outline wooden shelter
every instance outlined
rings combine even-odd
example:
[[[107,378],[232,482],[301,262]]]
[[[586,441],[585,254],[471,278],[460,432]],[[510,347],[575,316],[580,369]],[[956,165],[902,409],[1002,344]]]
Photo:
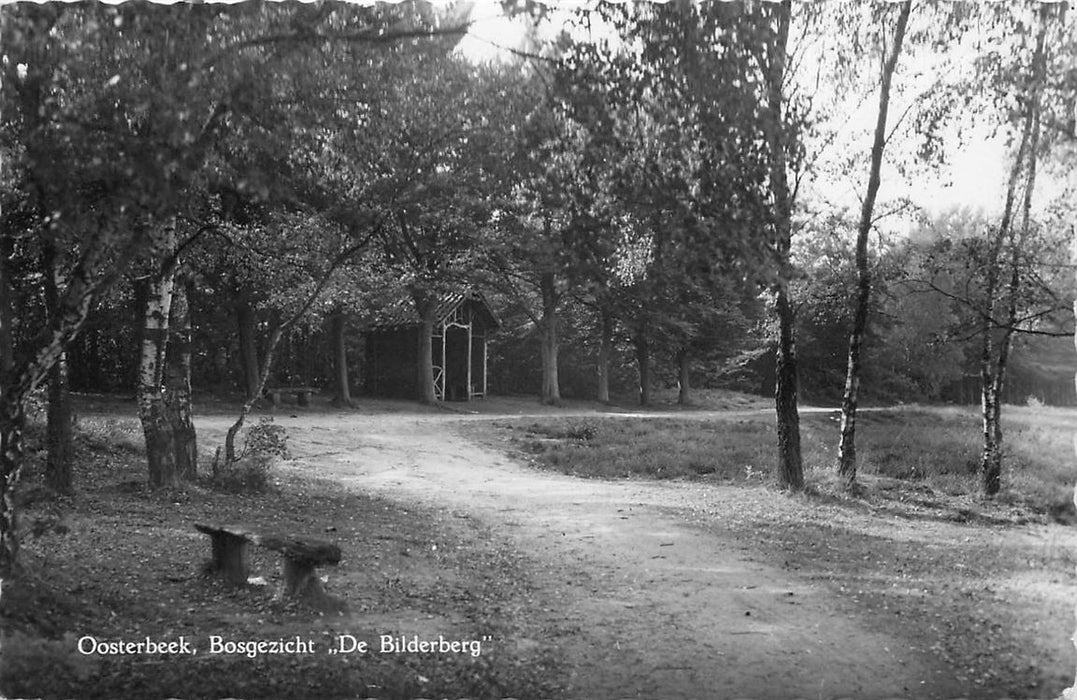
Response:
[[[445,295],[438,300],[431,340],[431,361],[433,368],[435,395],[438,400],[464,401],[485,396],[487,391],[488,337],[500,324],[484,297],[476,292],[463,292]],[[364,390],[369,395],[415,399],[419,392],[419,361],[420,335],[423,327],[411,300],[394,304],[365,329],[365,357]]]

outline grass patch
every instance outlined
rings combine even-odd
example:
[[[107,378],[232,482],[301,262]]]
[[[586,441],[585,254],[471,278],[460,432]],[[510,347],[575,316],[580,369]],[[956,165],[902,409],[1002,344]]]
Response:
[[[519,421],[500,421],[494,424],[510,433],[513,446],[540,464],[574,475],[591,478],[622,478],[640,475],[659,479],[702,478],[727,481],[748,478],[760,473],[767,462],[769,447],[766,442],[769,427],[761,421],[750,419],[706,422],[673,418],[562,418]]]
[[[197,484],[156,492],[147,489],[142,453],[128,448],[126,421],[94,420],[81,422],[76,477],[79,493],[72,499],[34,501],[22,510],[22,572],[4,583],[0,600],[0,693],[7,697],[69,698],[272,698],[559,697],[558,679],[563,660],[547,646],[523,649],[515,640],[544,638],[527,606],[550,604],[536,599],[529,581],[529,560],[482,524],[440,509],[417,509],[345,491],[336,483],[272,474],[275,488],[236,496]],[[328,593],[347,602],[347,612],[329,615],[277,596],[281,569],[277,554],[257,547],[252,551],[251,573],[264,582],[235,588],[201,571],[210,553],[209,539],[193,530],[193,522],[224,520],[335,541],[345,553],[340,566],[323,568]],[[200,651],[194,655],[85,656],[78,652],[78,640],[88,635],[102,641],[178,640],[182,636]],[[247,656],[208,653],[210,634],[234,640],[310,639],[317,653]],[[377,653],[381,634],[483,641],[479,657],[466,653]],[[370,643],[374,652],[344,655],[328,654],[342,633]],[[33,491],[41,470],[32,466],[22,486]]]
[[[514,450],[528,456],[535,464],[585,478],[618,478],[697,479],[722,482],[755,483],[770,481],[775,459],[776,435],[771,415],[746,417],[645,419],[617,417],[533,419],[493,423]],[[973,498],[979,493],[978,469],[980,449],[979,418],[974,408],[907,408],[861,412],[858,420],[857,443],[860,476],[866,485],[878,484],[884,492],[896,481],[931,496]],[[1004,492],[999,499],[1000,504],[1018,506],[1062,520],[1073,519],[1072,418],[1057,409],[1007,406],[1004,413]],[[808,482],[826,493],[839,488],[834,475],[837,454],[838,424],[836,413],[802,415],[800,439]]]

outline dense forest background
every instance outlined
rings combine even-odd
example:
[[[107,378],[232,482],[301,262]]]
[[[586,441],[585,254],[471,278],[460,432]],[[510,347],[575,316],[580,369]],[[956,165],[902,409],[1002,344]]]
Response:
[[[898,269],[888,294],[876,302],[877,321],[866,347],[864,395],[875,402],[925,402],[980,403],[977,338],[962,337],[961,304],[934,290],[920,290],[901,284]],[[849,253],[840,251],[838,259],[811,266],[814,278],[826,288],[806,290],[797,324],[803,396],[809,401],[829,406],[840,400],[845,370],[846,332],[852,315],[847,302],[856,284]],[[140,324],[134,290],[121,282],[91,316],[69,353],[73,391],[135,394]],[[764,304],[746,297],[742,324],[731,337],[722,326],[706,330],[713,335],[700,337],[701,351],[691,365],[691,385],[701,388],[731,388],[768,396],[774,392],[774,340],[768,337]],[[221,300],[212,290],[195,288],[189,295],[195,330],[192,379],[195,390],[230,398],[245,391],[241,322],[246,312],[234,299]],[[1072,342],[1067,338],[1022,336],[1015,341],[1005,402],[1069,406],[1077,404],[1072,380]],[[504,328],[490,338],[490,393],[540,395],[541,357],[532,320],[493,290],[485,294],[499,314]],[[332,319],[313,315],[285,337],[270,380],[271,384],[321,387],[330,397],[336,389]],[[568,299],[561,316],[559,387],[564,398],[593,399],[597,396],[598,343],[593,331],[598,321],[585,300]],[[638,402],[638,369],[627,326],[616,324],[611,393],[623,402]],[[364,368],[363,308],[356,303],[344,335],[352,394],[362,396]],[[678,348],[662,337],[655,350],[655,382],[658,387],[677,388],[679,379]],[[271,307],[252,308],[255,352],[259,354],[274,317]],[[923,254],[911,245],[886,262],[898,266],[901,255]]]

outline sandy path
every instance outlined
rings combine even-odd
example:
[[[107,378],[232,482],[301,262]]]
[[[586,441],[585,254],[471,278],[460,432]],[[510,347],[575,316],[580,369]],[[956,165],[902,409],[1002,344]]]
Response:
[[[346,486],[402,501],[454,508],[497,526],[535,561],[541,598],[558,601],[555,608],[534,611],[554,628],[579,629],[577,634],[556,639],[573,664],[569,697],[585,699],[645,698],[870,699],[952,697],[955,693],[946,672],[881,630],[871,630],[832,600],[829,593],[779,568],[751,560],[743,548],[685,524],[676,511],[700,505],[711,485],[583,480],[532,469],[462,439],[452,430],[459,417],[448,415],[320,415],[277,418],[288,430],[297,468],[336,479]],[[515,640],[520,643],[548,644],[552,640]]]

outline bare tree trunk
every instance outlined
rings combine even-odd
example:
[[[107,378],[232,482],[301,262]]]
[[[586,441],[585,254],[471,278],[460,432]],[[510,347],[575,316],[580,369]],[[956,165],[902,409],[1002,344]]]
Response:
[[[174,285],[174,272],[165,271],[151,277],[148,284],[148,291],[143,330],[143,343],[140,356],[137,398],[140,419],[144,432],[147,454],[149,484],[153,489],[173,485],[178,479],[175,458],[174,433],[165,404],[165,392],[163,384],[170,312]]]
[[[886,129],[891,85],[904,38],[911,7],[911,0],[902,3],[889,55],[883,65],[877,120],[875,129],[867,191],[862,207],[858,230],[855,255],[858,274],[858,288],[853,327],[849,339],[846,379],[842,403],[841,432],[838,453],[839,474],[847,490],[854,488],[857,471],[855,444],[856,415],[861,366],[861,350],[867,323],[871,291],[871,278],[867,254],[868,238],[871,231],[874,207],[881,181],[881,166],[886,140]]]
[[[420,402],[430,405],[437,403],[437,396],[433,366],[433,330],[435,321],[431,316],[423,317],[419,332],[417,369],[418,375],[418,393]],[[445,398],[448,390],[444,380],[448,377],[445,373],[446,368],[442,367],[442,382],[443,398]]]
[[[192,417],[191,362],[191,324],[186,282],[181,280],[174,286],[169,323],[169,335],[166,355],[164,404],[167,416],[173,431],[175,468],[180,479],[191,480],[197,478],[197,436]]]
[[[685,347],[680,350],[677,355],[678,365],[678,377],[679,383],[678,404],[682,406],[688,405],[690,398],[690,375],[691,363],[689,350]]]
[[[983,446],[980,465],[982,494],[990,499],[1001,490],[1002,450],[1001,408],[1009,352],[1017,316],[1017,301],[1020,289],[1020,249],[1029,232],[1031,201],[1035,183],[1041,116],[1041,94],[1046,72],[1047,9],[1041,9],[1042,15],[1032,65],[1032,77],[1020,142],[1009,177],[1003,217],[990,247],[985,288],[986,306],[981,325],[983,336],[980,361]],[[1003,247],[1008,242],[1011,250],[1007,314],[1000,325],[996,319]],[[1018,241],[1013,232],[1013,213],[1018,183],[1027,158],[1028,163],[1025,183],[1022,230]],[[1002,328],[997,350],[993,349],[996,324]]]
[[[68,368],[65,354],[61,356],[50,371],[49,378],[46,437],[47,451],[45,470],[45,481],[49,488],[59,494],[68,495],[73,494],[73,479],[72,466],[74,454],[73,433],[73,423],[74,417],[68,385]]]
[[[236,297],[235,307],[238,330],[240,360],[243,374],[245,395],[247,399],[258,399],[257,395],[261,366],[258,355],[255,313],[245,292],[240,292]]]
[[[333,404],[339,407],[353,407],[354,405],[350,392],[346,339],[347,315],[343,308],[338,308],[332,315],[330,319],[330,340],[334,361],[335,394]]]
[[[612,313],[607,303],[603,303],[600,308],[600,343],[597,364],[598,385],[596,398],[600,403],[608,404],[610,400],[609,391],[609,371],[612,352],[613,334],[613,318]]]
[[[133,345],[130,350],[133,358],[140,358],[143,346],[145,313],[148,291],[148,276],[131,279],[133,300],[133,316],[131,321],[133,330]],[[129,381],[134,394],[137,395],[140,378],[140,368],[139,363],[136,359],[130,366],[131,375]]]
[[[74,455],[73,432],[73,413],[69,391],[67,358],[64,352],[49,372],[49,380],[46,438],[47,451],[45,467],[45,480],[50,489],[60,494],[69,495],[73,492],[72,462]],[[60,298],[62,285],[62,274],[53,240],[46,236],[43,242],[42,266],[45,272],[44,293],[47,313],[50,319],[59,313]]]
[[[436,301],[428,291],[415,289],[411,292],[416,310],[421,322],[419,329],[416,370],[417,374],[418,400],[422,403],[430,405],[434,404],[438,401],[435,383],[433,349],[433,332],[435,321]],[[442,366],[442,399],[447,398],[449,388],[444,381],[447,379],[446,368]]]
[[[19,545],[17,530],[17,511],[15,499],[16,489],[21,472],[24,445],[23,440],[24,419],[23,402],[25,395],[21,396],[10,390],[10,385],[5,384],[3,394],[0,398],[0,468],[4,477],[0,480],[0,581],[13,574],[18,555]]]
[[[649,406],[651,402],[651,365],[650,342],[648,331],[644,325],[637,330],[634,340],[638,370],[639,384],[639,400],[641,406]]]
[[[1063,691],[1060,700],[1077,700],[1077,670],[1075,670],[1074,683],[1068,688]],[[1071,260],[1075,265],[1075,281],[1077,281],[1077,226],[1073,226],[1071,230],[1073,237],[1071,252]],[[1075,625],[1074,632],[1071,639],[1076,651],[1077,649],[1077,625]],[[1072,501],[1077,509],[1077,483],[1075,483]],[[1073,305],[1074,317],[1077,318],[1077,299],[1075,299]],[[1074,348],[1077,352],[1077,328],[1075,328],[1074,337]],[[1077,453],[1077,434],[1075,432],[1073,442],[1075,453]],[[1074,375],[1074,385],[1077,389],[1077,372]],[[1075,604],[1074,615],[1077,621],[1077,605]]]
[[[784,88],[791,7],[790,0],[771,5],[776,25],[774,35],[766,44],[765,84],[767,111],[764,127],[769,155],[769,182],[775,216],[772,247],[775,258],[777,281],[772,287],[779,324],[779,338],[776,374],[776,412],[779,460],[778,476],[781,486],[799,490],[804,486],[797,403],[798,383],[794,327],[795,315],[789,299],[788,281],[792,276],[790,261],[792,230],[793,196],[789,186],[787,169],[788,133],[784,112]]]
[[[23,429],[24,425],[23,404],[24,397],[17,394],[14,389],[18,384],[15,374],[14,345],[12,327],[14,316],[14,291],[11,283],[8,262],[10,258],[10,240],[6,234],[0,238],[0,323],[0,582],[13,573],[18,554],[17,517],[15,490],[20,476],[23,453]]]
[[[794,332],[795,316],[784,286],[779,286],[776,295],[776,307],[779,320],[779,341],[776,363],[776,404],[779,459],[779,483],[796,491],[804,487],[799,424],[797,361]]]
[[[559,349],[557,307],[560,299],[556,289],[555,274],[551,271],[544,271],[540,277],[540,288],[542,299],[541,347],[542,373],[541,402],[550,405],[559,405],[561,401],[558,372],[558,359]]]
[[[263,366],[257,378],[252,395],[247,397],[236,420],[226,433],[225,444],[225,463],[229,465],[234,464],[238,459],[235,447],[235,439],[245,423],[245,419],[259,399],[267,381],[277,347],[286,327],[282,325],[274,328],[270,334],[266,347]],[[213,466],[214,474],[218,470],[218,465],[215,458]]]
[[[995,386],[991,376],[981,379],[984,383],[981,392],[982,430],[983,441],[982,445],[980,466],[981,476],[981,488],[984,495],[989,497],[997,494],[1001,486],[1001,429],[999,423],[1000,412],[998,406],[999,398],[995,392]]]

